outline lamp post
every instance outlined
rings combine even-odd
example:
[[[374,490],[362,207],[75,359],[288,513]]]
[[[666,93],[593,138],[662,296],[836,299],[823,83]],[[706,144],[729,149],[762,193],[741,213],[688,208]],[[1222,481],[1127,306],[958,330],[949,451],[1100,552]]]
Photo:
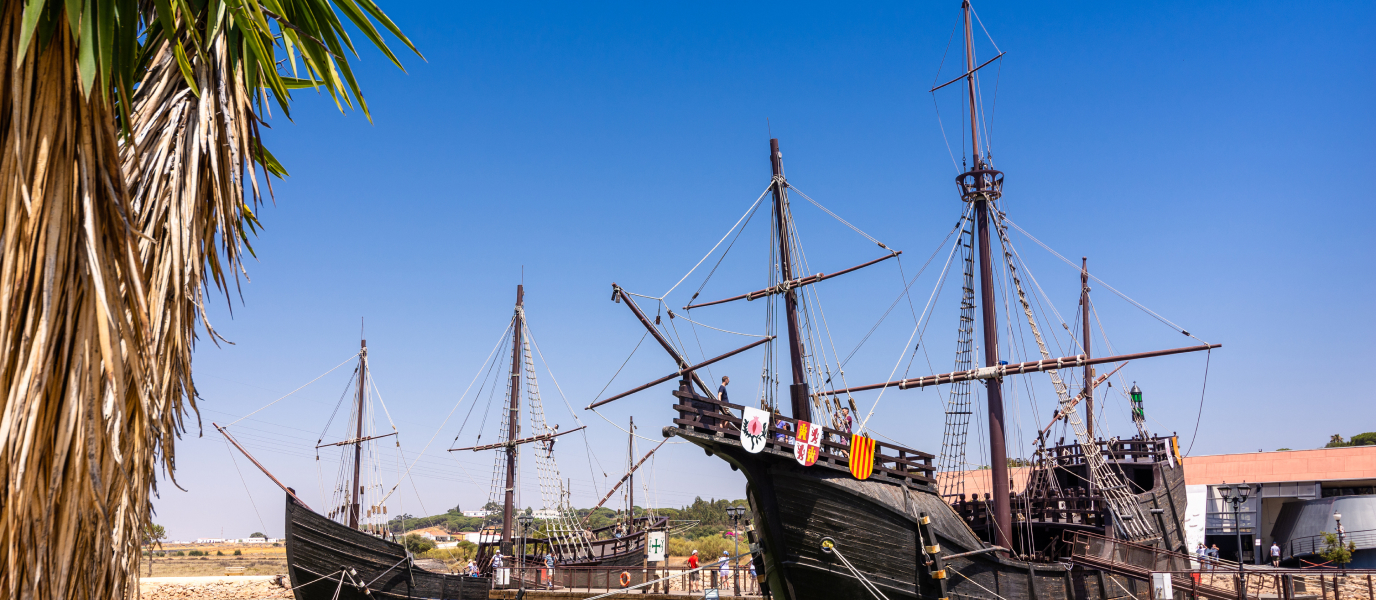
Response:
[[[733,558],[739,555],[739,523],[740,517],[745,513],[745,508],[738,506],[729,506],[726,510],[733,523],[733,538],[735,541],[735,552],[733,552]],[[740,597],[740,591],[739,576],[733,563],[732,567],[735,595]]]
[[[520,580],[519,587],[520,591],[525,589],[525,577],[524,562],[526,559],[526,540],[530,526],[535,518],[529,514],[522,513],[517,519],[521,529],[521,535],[520,556],[518,564],[518,577]]]
[[[1341,513],[1336,512],[1333,514],[1336,524],[1336,531],[1339,543],[1339,548],[1344,550],[1346,546],[1345,541],[1345,532],[1341,524]],[[1341,568],[1345,573],[1346,563],[1341,563]]]
[[[1245,503],[1251,491],[1251,487],[1244,483],[1235,486],[1237,495],[1233,497],[1234,486],[1224,485],[1217,488],[1224,501],[1232,505],[1232,510],[1234,518],[1234,526],[1237,543],[1238,553],[1239,575],[1243,575],[1243,549],[1240,522],[1240,506]]]

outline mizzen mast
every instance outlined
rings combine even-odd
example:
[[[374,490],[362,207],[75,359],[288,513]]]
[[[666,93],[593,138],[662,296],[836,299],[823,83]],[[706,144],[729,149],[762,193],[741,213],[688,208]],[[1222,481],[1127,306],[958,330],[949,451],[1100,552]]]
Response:
[[[1080,301],[1082,315],[1083,353],[1087,358],[1091,358],[1091,344],[1089,292],[1087,264],[1087,257],[1082,257],[1082,265],[1081,278],[1082,292]],[[1092,365],[1085,365],[1083,374],[1084,386],[1083,396],[1086,408],[1086,414],[1085,423],[1089,439],[1094,440],[1094,415],[1093,392],[1094,370]]]
[[[519,410],[522,334],[524,328],[523,317],[523,285],[518,284],[513,326],[512,358],[510,376],[510,395],[506,447],[506,469],[500,551],[505,555],[511,556],[512,550],[512,536],[514,509],[514,498],[517,470],[517,446],[516,442],[519,432]]]
[[[989,238],[990,220],[990,204],[1000,197],[1004,174],[989,167],[984,158],[980,142],[978,98],[975,76],[976,70],[970,4],[967,0],[962,3],[967,72],[966,76],[974,167],[957,177],[963,201],[974,203],[974,226],[977,237],[980,272],[980,297],[984,363],[986,368],[999,366],[999,354],[993,264]],[[995,531],[993,545],[1012,548],[1012,524],[1003,403],[1001,392],[1001,378],[990,378],[985,381],[989,421],[991,482]]]
[[[792,416],[797,420],[812,421],[810,397],[804,364],[802,341],[799,332],[797,288],[790,287],[784,293],[792,382],[790,389]],[[786,189],[788,185],[784,176],[781,155],[777,138],[771,138],[770,143],[770,157],[773,175],[772,190],[776,230],[779,242],[779,265],[782,282],[792,282],[793,278],[789,240],[791,232]]]

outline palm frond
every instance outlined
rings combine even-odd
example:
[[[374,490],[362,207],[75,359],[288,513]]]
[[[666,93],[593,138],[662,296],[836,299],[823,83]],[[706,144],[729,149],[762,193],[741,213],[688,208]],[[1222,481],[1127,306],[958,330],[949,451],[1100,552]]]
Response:
[[[175,440],[197,407],[191,364],[198,323],[214,336],[203,310],[210,287],[227,296],[239,280],[250,239],[261,228],[254,213],[265,195],[258,176],[285,176],[285,170],[264,146],[257,130],[270,98],[286,115],[294,88],[323,86],[339,106],[368,110],[346,55],[355,51],[337,11],[400,67],[373,21],[416,50],[371,0],[29,0],[0,6],[0,230],[0,507],[0,592],[14,598],[123,598],[137,575],[138,544],[149,517],[158,466],[173,473]]]
[[[147,357],[148,307],[124,183],[109,105],[90,90],[81,72],[83,48],[66,27],[55,27],[44,44],[29,35],[27,48],[19,46],[24,23],[21,4],[5,3],[0,15],[0,109],[0,186],[5,186],[0,215],[0,377],[4,394],[0,420],[0,481],[4,488],[0,511],[0,592],[11,598],[123,597],[137,572],[138,534],[147,520],[154,473],[153,449],[166,444],[166,432],[153,424],[177,405],[155,395],[160,382]]]

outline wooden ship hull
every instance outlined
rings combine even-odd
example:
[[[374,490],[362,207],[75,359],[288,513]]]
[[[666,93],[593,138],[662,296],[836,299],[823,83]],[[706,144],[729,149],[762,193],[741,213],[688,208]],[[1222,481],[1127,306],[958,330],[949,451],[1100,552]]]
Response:
[[[286,552],[289,578],[296,600],[355,600],[386,599],[485,600],[491,587],[491,578],[443,574],[424,570],[415,565],[403,546],[345,526],[316,513],[288,496],[286,503]]]
[[[822,546],[829,539],[852,566],[888,598],[969,598],[976,599],[1095,600],[1147,594],[1145,583],[1065,563],[1016,559],[995,551],[938,492],[927,454],[877,443],[875,471],[865,481],[852,477],[840,433],[829,428],[816,464],[807,468],[796,462],[789,442],[771,439],[759,454],[744,450],[738,434],[739,419],[715,411],[721,405],[740,415],[741,406],[713,402],[682,387],[678,392],[680,418],[663,433],[689,441],[741,471],[748,481],[747,494],[756,525],[751,537],[756,570],[776,600],[874,599],[855,572]],[[1183,515],[1183,476],[1166,474],[1171,480],[1141,499],[1154,505],[1167,497],[1176,515]],[[1059,536],[1063,530],[1095,529],[1090,524],[1039,524],[1039,534]],[[1170,518],[1176,522],[1168,535],[1171,547],[1179,530],[1179,517]],[[1178,499],[1163,490],[1179,490]],[[792,421],[775,415],[774,420]]]

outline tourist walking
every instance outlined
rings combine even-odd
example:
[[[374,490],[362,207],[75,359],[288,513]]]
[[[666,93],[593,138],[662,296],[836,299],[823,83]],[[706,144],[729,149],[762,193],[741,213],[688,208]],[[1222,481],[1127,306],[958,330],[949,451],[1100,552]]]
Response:
[[[692,552],[687,562],[687,566],[690,571],[689,576],[689,592],[700,591],[699,578],[700,573],[695,571],[699,567],[698,552],[695,548]]]
[[[721,385],[719,386],[718,393],[719,400],[723,403],[729,403],[727,386],[729,385],[730,381],[729,376],[724,375],[721,379]]]
[[[1281,557],[1281,550],[1277,543],[1273,541],[1270,549],[1271,563],[1273,567],[1278,567]]]
[[[546,554],[544,561],[546,569],[546,586],[549,590],[554,588],[555,567],[556,563],[553,554]]]
[[[729,588],[731,579],[732,569],[729,552],[724,550],[720,560],[718,590],[724,590]]]

